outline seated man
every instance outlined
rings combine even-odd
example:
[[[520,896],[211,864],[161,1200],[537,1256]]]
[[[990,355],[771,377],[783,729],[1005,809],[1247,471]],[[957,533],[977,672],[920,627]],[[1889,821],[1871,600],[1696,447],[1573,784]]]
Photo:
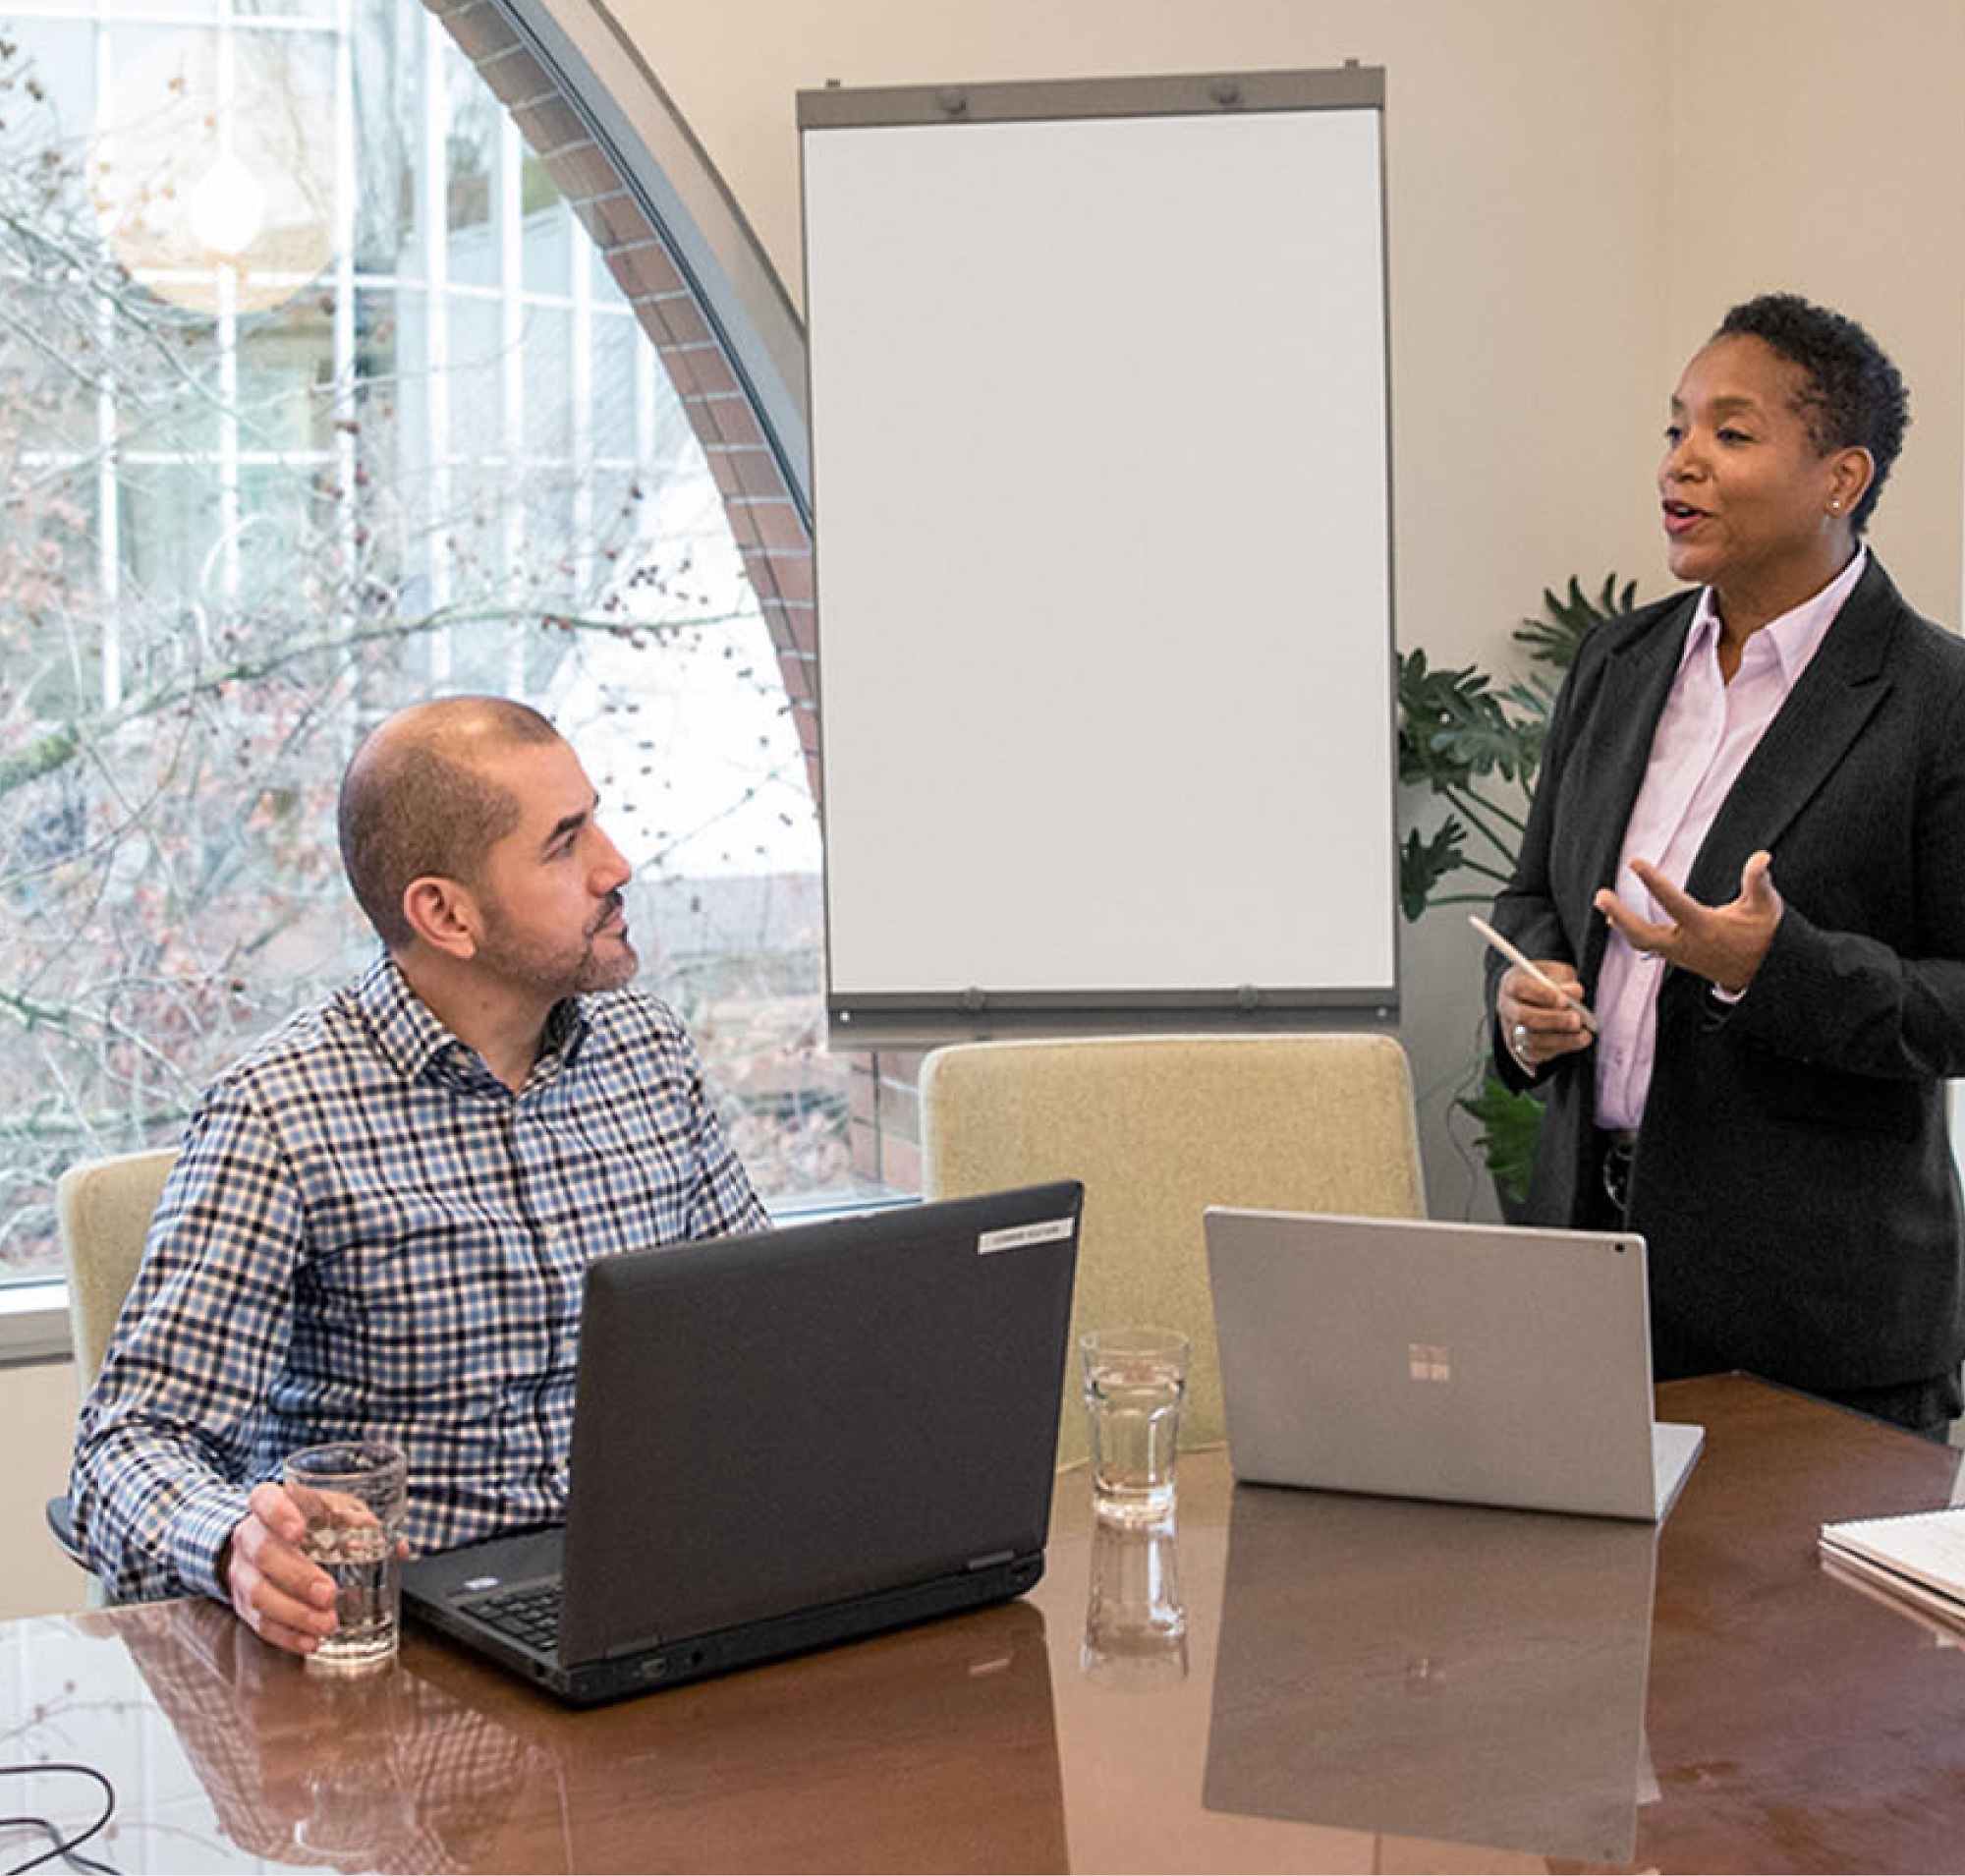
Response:
[[[596,795],[574,753],[540,714],[509,701],[458,697],[413,707],[379,724],[355,753],[342,786],[338,832],[349,881],[386,948],[360,979],[261,1043],[203,1093],[153,1222],[142,1266],[80,1422],[72,1489],[79,1537],[114,1596],[127,1598],[198,1591],[226,1601],[265,1639],[304,1655],[333,1626],[333,1584],[297,1547],[303,1523],[275,1477],[284,1454],[309,1444],[357,1437],[391,1441],[409,1455],[409,1542],[433,1550],[563,1516],[580,1302],[586,1266],[617,1251],[764,1228],[765,1216],[705,1097],[697,1056],[671,1010],[627,987],[637,967],[619,897],[631,870],[595,822]]]

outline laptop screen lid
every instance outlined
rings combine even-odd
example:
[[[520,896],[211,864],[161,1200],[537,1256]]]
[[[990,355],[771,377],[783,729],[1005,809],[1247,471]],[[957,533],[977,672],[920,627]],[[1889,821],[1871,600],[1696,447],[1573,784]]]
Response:
[[[412,1561],[404,1569],[407,1607],[570,1700],[601,1700],[1020,1593],[1039,1578],[1046,1539],[1082,1190],[1068,1181],[967,1199],[907,1206],[605,1259],[587,1273],[565,1525]],[[535,1574],[559,1579],[557,1645],[520,1650],[473,1618],[479,1600]]]
[[[1636,1235],[1211,1207],[1205,1222],[1232,1467],[1242,1481],[1656,1520],[1667,1509],[1701,1443],[1699,1429],[1654,1429],[1644,1240]]]
[[[901,1209],[778,1231],[734,1245],[709,1243],[600,1263],[590,1272],[571,1462],[577,1503],[568,1520],[561,1653],[576,1660],[826,1604],[967,1568],[985,1556],[1039,1554],[1046,1536],[1069,1317],[1077,1191],[1052,1190]]]

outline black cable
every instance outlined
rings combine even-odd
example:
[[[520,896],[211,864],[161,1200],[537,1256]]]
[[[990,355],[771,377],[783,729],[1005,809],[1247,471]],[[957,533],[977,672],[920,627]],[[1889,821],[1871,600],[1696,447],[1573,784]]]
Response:
[[[0,1828],[26,1827],[46,1832],[53,1848],[21,1863],[12,1865],[3,1876],[20,1876],[59,1858],[71,1868],[98,1872],[103,1876],[121,1876],[114,1866],[80,1854],[80,1847],[101,1832],[115,1812],[117,1797],[112,1782],[95,1768],[78,1763],[48,1762],[33,1764],[0,1765],[0,1777],[68,1774],[92,1779],[102,1790],[104,1801],[101,1813],[86,1829],[66,1838],[50,1820],[37,1816],[0,1817]]]
[[[14,1818],[0,1818],[0,1828],[28,1827],[44,1832],[52,1841],[53,1848],[42,1854],[11,1867],[5,1876],[20,1876],[20,1872],[32,1870],[58,1856],[74,1869],[103,1873],[107,1876],[120,1876],[113,1866],[83,1856],[73,1846],[83,1839],[63,1840],[52,1822],[43,1818],[23,1816]]]

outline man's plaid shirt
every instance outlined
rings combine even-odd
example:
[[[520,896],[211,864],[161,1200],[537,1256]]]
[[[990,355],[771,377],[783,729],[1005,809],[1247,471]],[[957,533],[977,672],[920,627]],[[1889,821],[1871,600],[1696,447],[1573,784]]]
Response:
[[[142,1267],[80,1423],[72,1486],[78,1530],[112,1595],[126,1600],[195,1590],[222,1596],[214,1568],[251,1491],[294,1448],[353,1436],[392,1441],[409,1455],[411,1544],[430,1551],[563,1515],[580,1301],[587,1265],[623,1250],[765,1228],[767,1221],[707,1102],[694,1050],[669,1008],[634,990],[569,999],[555,1011],[540,1060],[516,1095],[435,1019],[385,955],[352,986],[285,1026],[223,1075],[202,1096],[152,1225]]]

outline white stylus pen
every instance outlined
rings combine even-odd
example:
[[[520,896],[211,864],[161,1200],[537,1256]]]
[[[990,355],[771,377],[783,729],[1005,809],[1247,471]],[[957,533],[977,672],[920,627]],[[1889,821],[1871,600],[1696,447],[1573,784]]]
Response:
[[[1600,1027],[1597,1017],[1581,997],[1546,975],[1514,944],[1478,916],[1469,914],[1469,923],[1496,951],[1539,983],[1551,991],[1577,1010],[1588,1030],[1594,1034],[1599,1033]]]

